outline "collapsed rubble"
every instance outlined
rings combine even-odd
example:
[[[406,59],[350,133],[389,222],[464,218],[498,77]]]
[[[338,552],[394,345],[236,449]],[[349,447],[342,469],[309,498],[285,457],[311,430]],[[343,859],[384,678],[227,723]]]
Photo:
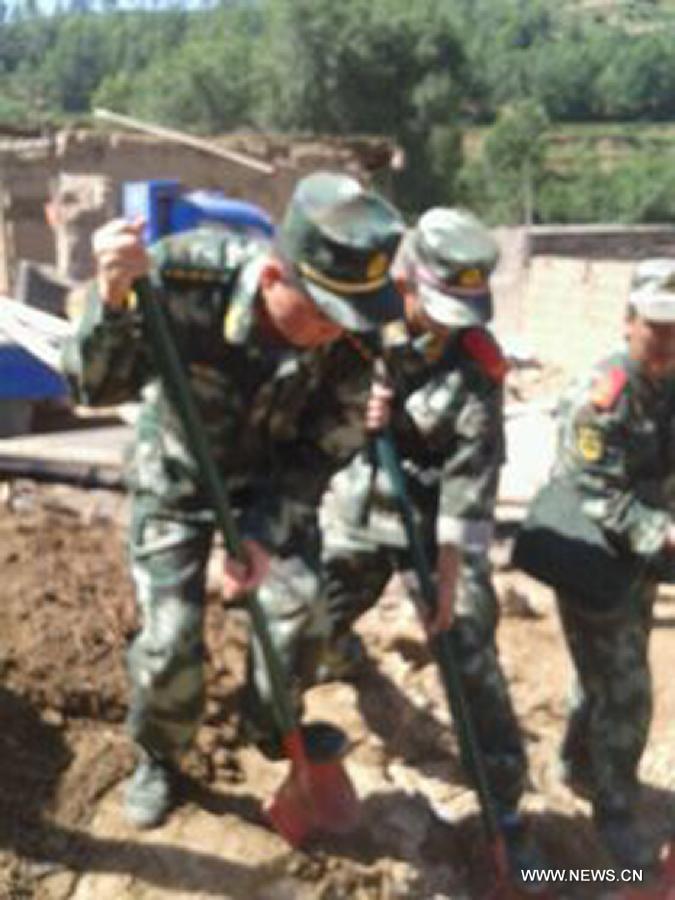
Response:
[[[246,636],[244,611],[223,609],[211,590],[207,621],[209,704],[197,745],[185,761],[184,802],[164,828],[141,836],[123,823],[119,789],[133,762],[123,729],[126,699],[123,653],[125,639],[135,624],[125,560],[125,498],[107,493],[24,484],[0,508],[0,557],[4,582],[0,618],[3,641],[0,696],[0,896],[66,900],[184,897],[283,898],[473,898],[490,886],[491,873],[475,800],[462,774],[442,692],[414,612],[396,582],[359,626],[368,651],[368,665],[359,685],[335,683],[310,691],[308,712],[339,721],[354,743],[347,763],[365,804],[363,822],[355,835],[317,840],[304,852],[293,852],[265,825],[259,810],[282,780],[287,763],[269,763],[237,738],[238,698]],[[503,602],[500,647],[528,745],[532,783],[524,805],[547,854],[560,866],[608,865],[588,820],[589,806],[558,783],[552,762],[564,719],[568,666],[548,592],[502,564],[495,578]],[[672,606],[666,597],[658,604],[653,649],[657,709],[654,727],[643,767],[646,813],[653,832],[664,836],[674,826],[675,702],[671,688]],[[538,610],[534,617],[512,602],[514,594],[527,598]]]

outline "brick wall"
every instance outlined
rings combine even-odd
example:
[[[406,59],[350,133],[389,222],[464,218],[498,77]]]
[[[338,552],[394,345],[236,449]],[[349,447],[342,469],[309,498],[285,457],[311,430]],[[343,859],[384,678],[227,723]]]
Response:
[[[622,341],[622,325],[631,276],[634,264],[626,261],[571,259],[542,256],[531,260],[523,300],[523,333],[540,359],[559,365],[571,374],[587,367],[594,361],[617,346]]]
[[[633,227],[615,225],[534,227],[528,233],[523,229],[500,229],[495,232],[502,249],[502,259],[493,279],[496,312],[495,327],[500,338],[520,337],[542,362],[560,365],[570,376],[621,344],[625,307],[632,273],[637,261],[653,256],[675,256],[675,228],[668,225]]]

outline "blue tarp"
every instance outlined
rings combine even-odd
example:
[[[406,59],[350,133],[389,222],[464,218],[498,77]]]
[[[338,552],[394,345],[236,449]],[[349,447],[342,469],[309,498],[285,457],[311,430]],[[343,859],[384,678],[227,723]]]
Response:
[[[68,392],[64,379],[60,375],[19,346],[12,344],[0,343],[0,399],[37,399],[62,396]]]

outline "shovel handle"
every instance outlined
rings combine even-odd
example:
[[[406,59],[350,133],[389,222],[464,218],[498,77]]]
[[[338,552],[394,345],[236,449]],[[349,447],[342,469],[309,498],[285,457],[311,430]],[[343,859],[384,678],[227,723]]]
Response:
[[[461,680],[452,642],[451,631],[442,631],[433,636],[430,645],[442,677],[442,681],[452,716],[457,726],[460,749],[466,767],[473,776],[486,832],[492,842],[502,841],[494,802],[486,773],[485,766]],[[392,432],[388,429],[384,429],[373,436],[378,461],[390,480],[405,532],[413,564],[419,583],[422,599],[430,611],[435,611],[437,602],[436,588],[407,489],[406,479]]]
[[[174,403],[215,513],[217,525],[223,536],[227,552],[242,562],[246,561],[239,532],[230,507],[227,491],[213,458],[203,422],[164,313],[154,293],[149,278],[136,280],[134,287],[160,374]],[[284,735],[297,729],[293,707],[286,686],[285,672],[271,638],[265,614],[254,592],[250,592],[246,599],[254,633],[260,644],[270,683],[275,715],[280,732]]]

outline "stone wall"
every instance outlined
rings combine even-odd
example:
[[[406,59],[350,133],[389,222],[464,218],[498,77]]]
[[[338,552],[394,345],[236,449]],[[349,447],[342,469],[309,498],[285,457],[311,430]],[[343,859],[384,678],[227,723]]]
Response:
[[[626,261],[576,259],[546,256],[531,259],[523,297],[522,316],[522,333],[542,361],[558,365],[570,374],[581,371],[622,342],[622,321],[634,263]]]
[[[561,256],[600,260],[607,259],[637,260],[655,256],[675,256],[675,227],[670,225],[629,226],[606,224],[597,225],[537,226],[530,228],[528,234],[529,252],[531,256]]]

